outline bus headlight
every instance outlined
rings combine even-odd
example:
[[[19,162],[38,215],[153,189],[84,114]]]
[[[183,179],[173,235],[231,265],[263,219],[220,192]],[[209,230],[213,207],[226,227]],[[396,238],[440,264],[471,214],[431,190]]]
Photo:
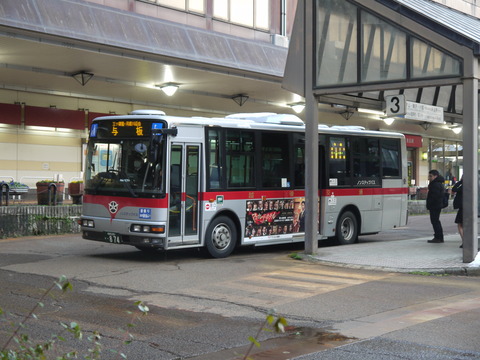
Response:
[[[165,231],[165,226],[163,225],[147,225],[133,224],[129,227],[131,232],[144,233],[156,233],[163,234]]]
[[[94,221],[89,219],[79,219],[78,222],[79,225],[83,227],[85,227],[94,228],[95,226]]]
[[[141,230],[142,226],[140,225],[131,225],[131,231],[134,232],[141,232]]]

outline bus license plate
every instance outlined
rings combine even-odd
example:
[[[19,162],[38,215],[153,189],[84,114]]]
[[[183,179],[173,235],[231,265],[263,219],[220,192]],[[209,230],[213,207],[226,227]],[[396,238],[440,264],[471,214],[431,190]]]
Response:
[[[118,233],[110,232],[105,232],[104,237],[106,242],[119,244],[122,243],[121,238],[121,237]]]

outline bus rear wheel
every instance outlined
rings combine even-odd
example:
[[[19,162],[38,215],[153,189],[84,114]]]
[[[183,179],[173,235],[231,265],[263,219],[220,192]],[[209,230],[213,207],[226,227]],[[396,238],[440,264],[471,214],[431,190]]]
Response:
[[[230,255],[234,249],[237,241],[237,231],[234,222],[229,218],[225,216],[219,216],[210,222],[205,235],[205,241],[206,247],[210,255],[215,258],[224,258]]]
[[[358,237],[358,224],[356,216],[350,211],[345,211],[347,212],[342,213],[340,217],[337,222],[336,233],[337,240],[339,244],[344,245],[352,244],[356,242]]]

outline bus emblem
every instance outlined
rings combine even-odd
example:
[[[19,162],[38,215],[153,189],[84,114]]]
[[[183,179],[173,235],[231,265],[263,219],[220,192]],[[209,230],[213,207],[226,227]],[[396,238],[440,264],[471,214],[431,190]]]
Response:
[[[114,201],[112,201],[107,205],[109,205],[109,209],[110,213],[115,214],[118,210],[118,203]]]

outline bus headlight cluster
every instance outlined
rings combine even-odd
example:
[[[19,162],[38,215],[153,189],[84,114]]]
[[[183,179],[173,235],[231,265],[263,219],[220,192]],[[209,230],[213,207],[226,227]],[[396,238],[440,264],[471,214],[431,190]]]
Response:
[[[85,219],[79,219],[78,222],[79,225],[83,227],[95,228],[95,225],[93,220]]]
[[[132,232],[141,233],[158,233],[163,234],[165,231],[165,226],[163,225],[148,225],[132,224],[130,228],[131,233]]]

